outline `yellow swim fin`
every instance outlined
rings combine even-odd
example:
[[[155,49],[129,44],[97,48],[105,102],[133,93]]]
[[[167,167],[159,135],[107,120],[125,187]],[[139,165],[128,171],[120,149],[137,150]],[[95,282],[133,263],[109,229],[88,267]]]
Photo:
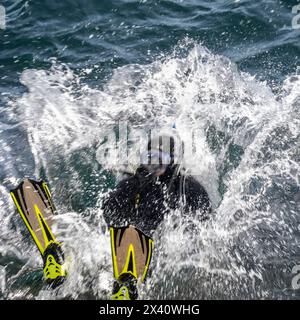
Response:
[[[113,227],[110,228],[112,256],[115,282],[114,285],[112,299],[121,300],[135,300],[138,296],[137,287],[136,289],[137,282],[144,282],[146,278],[151,260],[153,248],[153,240],[138,229],[132,226],[120,227],[119,228]]]
[[[30,179],[25,179],[18,187],[10,192],[13,200],[22,218],[30,233],[42,256],[44,264],[44,276],[47,282],[51,287],[55,287],[63,282],[67,274],[66,267],[64,263],[64,254],[61,247],[61,243],[57,241],[51,230],[53,222],[53,217],[55,213],[55,208],[51,196],[50,191],[46,183],[42,181],[38,182]]]

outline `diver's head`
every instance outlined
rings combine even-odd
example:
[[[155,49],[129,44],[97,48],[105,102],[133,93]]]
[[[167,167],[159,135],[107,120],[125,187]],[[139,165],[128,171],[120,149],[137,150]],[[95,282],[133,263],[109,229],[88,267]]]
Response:
[[[182,147],[181,143],[177,147],[175,140],[173,136],[165,135],[158,135],[148,140],[147,149],[141,155],[141,164],[149,173],[154,175],[158,177],[163,175],[167,173],[172,173],[177,165],[180,158],[178,155],[182,151]],[[181,149],[179,150],[175,149]]]

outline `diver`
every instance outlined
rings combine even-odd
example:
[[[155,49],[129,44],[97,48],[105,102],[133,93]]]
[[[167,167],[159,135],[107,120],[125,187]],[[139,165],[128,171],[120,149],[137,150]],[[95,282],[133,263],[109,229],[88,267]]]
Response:
[[[133,175],[121,181],[108,195],[103,202],[103,212],[105,220],[111,230],[112,250],[115,279],[112,299],[136,299],[138,295],[136,285],[138,278],[144,281],[148,270],[151,257],[152,234],[170,211],[179,209],[182,216],[187,218],[200,213],[200,220],[206,220],[211,212],[211,202],[205,189],[195,178],[185,173],[182,167],[180,156],[183,152],[184,144],[175,140],[173,136],[165,135],[160,135],[148,141],[147,149],[141,154],[140,165]]]
[[[200,184],[182,168],[183,144],[175,140],[173,136],[161,135],[148,141],[147,148],[141,155],[140,164],[135,173],[120,182],[114,190],[109,193],[103,202],[103,211],[104,217],[110,229],[110,233],[114,280],[112,299],[119,300],[133,300],[138,298],[137,284],[146,281],[153,250],[153,233],[169,212],[177,210],[183,218],[194,218],[207,219],[211,211],[211,204],[208,194]],[[52,231],[56,210],[48,187],[45,181],[37,181],[26,178],[14,189],[10,193],[18,211],[42,256],[43,262],[43,272],[47,285],[53,289],[63,284],[69,273],[70,259],[64,255],[61,242],[57,239]],[[187,219],[189,227],[191,221]]]

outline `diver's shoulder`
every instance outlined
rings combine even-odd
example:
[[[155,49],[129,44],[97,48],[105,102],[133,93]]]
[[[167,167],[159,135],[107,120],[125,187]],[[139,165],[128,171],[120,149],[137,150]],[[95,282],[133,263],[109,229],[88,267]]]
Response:
[[[198,193],[202,194],[206,194],[207,192],[204,187],[193,175],[185,173],[181,173],[181,178],[184,184],[185,189],[191,194]]]
[[[192,186],[198,186],[202,187],[201,183],[192,175],[184,171],[182,171],[179,173],[179,177],[183,180],[184,180],[184,182]]]

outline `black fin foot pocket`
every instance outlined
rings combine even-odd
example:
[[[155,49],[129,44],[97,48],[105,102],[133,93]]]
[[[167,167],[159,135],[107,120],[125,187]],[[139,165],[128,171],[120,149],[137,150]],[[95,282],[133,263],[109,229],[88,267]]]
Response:
[[[122,273],[117,280],[115,280],[113,287],[112,300],[137,300],[138,296],[137,283],[137,279],[130,273]]]
[[[48,285],[53,289],[54,289],[61,285],[65,280],[67,273],[66,269],[64,265],[64,254],[61,247],[59,243],[51,243],[46,249],[43,255],[43,261],[44,265],[43,269],[45,278]]]

